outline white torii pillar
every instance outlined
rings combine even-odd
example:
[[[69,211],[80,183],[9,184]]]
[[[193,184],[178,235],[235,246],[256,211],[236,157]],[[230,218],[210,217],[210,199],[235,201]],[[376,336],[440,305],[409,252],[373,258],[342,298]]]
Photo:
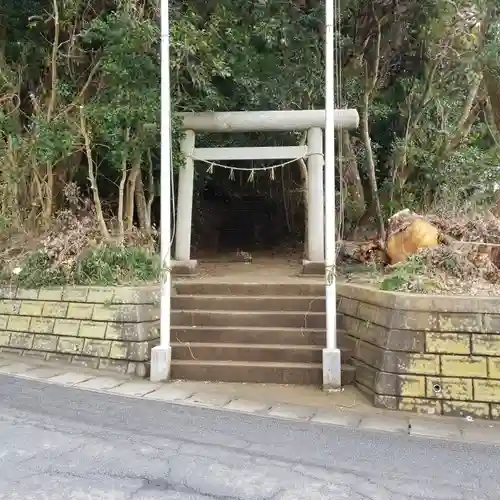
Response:
[[[184,137],[181,141],[181,151],[184,156],[184,166],[179,170],[177,202],[176,232],[175,237],[175,253],[176,269],[180,272],[189,274],[196,269],[196,261],[191,260],[192,213],[193,207],[194,173],[194,162],[193,158],[195,145],[195,132],[191,130],[186,130]]]
[[[324,248],[324,169],[323,142],[323,132],[322,128],[316,127],[308,130],[307,136],[308,156],[307,202],[307,226],[306,257],[307,263],[304,263],[304,272],[309,264],[314,267],[323,266],[325,257]]]

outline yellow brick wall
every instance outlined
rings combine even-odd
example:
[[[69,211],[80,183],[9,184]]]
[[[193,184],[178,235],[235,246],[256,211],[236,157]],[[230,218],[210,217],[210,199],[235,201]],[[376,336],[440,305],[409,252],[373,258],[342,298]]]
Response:
[[[476,345],[486,346],[488,355],[479,355],[480,349],[474,349],[474,338],[465,333],[446,333],[440,338],[438,331],[426,335],[426,353],[408,355],[407,359],[405,380],[412,381],[401,384],[399,409],[412,408],[416,411],[427,412],[428,406],[420,404],[416,406],[411,401],[415,398],[425,400],[442,400],[441,413],[450,415],[473,416],[479,418],[500,418],[492,409],[492,403],[500,404],[500,351],[493,349],[491,339],[487,341],[476,341]],[[476,354],[466,354],[467,349]],[[435,375],[431,373],[436,366],[437,368]],[[414,377],[419,375],[418,382]],[[430,358],[431,353],[436,359]]]
[[[361,375],[357,382],[364,391],[372,395],[375,404],[389,408],[410,411],[500,419],[500,298],[415,296],[390,292],[384,292],[357,285],[341,284],[339,310],[345,316],[346,322],[340,325],[345,328],[349,344],[355,346],[353,357]],[[375,346],[368,349],[367,344]]]
[[[4,352],[35,355],[43,359],[52,360],[56,359],[90,367],[146,375],[151,348],[159,338],[158,327],[159,314],[157,290],[147,287],[62,287],[42,290],[0,289],[0,349]]]

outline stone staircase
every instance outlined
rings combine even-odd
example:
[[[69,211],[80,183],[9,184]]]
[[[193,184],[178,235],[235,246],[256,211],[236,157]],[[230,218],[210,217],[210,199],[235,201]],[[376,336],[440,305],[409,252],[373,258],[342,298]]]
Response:
[[[325,345],[325,309],[324,286],[320,284],[297,283],[277,284],[250,284],[234,283],[230,284],[194,281],[184,281],[175,284],[175,294],[172,299],[171,339],[172,351],[172,378],[177,379],[234,382],[322,385],[322,350]],[[344,385],[352,383],[355,377],[355,368],[350,363],[350,349],[342,349],[342,380]],[[340,341],[343,335],[339,332]]]

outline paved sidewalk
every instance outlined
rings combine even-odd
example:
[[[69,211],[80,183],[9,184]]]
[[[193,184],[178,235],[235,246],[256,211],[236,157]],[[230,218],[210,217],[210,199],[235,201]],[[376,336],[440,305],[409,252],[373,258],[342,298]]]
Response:
[[[7,375],[67,386],[79,389],[142,399],[146,402],[152,400],[161,401],[179,405],[187,405],[255,415],[263,417],[284,419],[391,433],[403,433],[411,436],[500,445],[500,422],[470,421],[464,418],[425,416],[373,408],[363,395],[351,386],[338,393],[324,393],[319,389],[310,387],[280,386],[261,384],[236,384],[178,381],[167,383],[153,383],[147,380],[122,376],[118,374],[94,370],[82,369],[20,357],[0,354],[0,375]]]

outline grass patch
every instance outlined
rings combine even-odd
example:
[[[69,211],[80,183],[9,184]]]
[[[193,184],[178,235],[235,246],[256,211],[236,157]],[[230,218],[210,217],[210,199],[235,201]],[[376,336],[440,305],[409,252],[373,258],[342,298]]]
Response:
[[[426,276],[426,263],[421,255],[417,254],[408,258],[406,262],[392,266],[389,272],[379,283],[381,289],[387,291],[401,291],[417,293],[426,293],[436,287],[436,282]]]
[[[73,264],[58,265],[47,252],[39,250],[28,254],[13,271],[9,272],[4,269],[0,274],[0,280],[25,288],[38,288],[70,284],[71,285],[97,285],[101,286],[114,285],[135,284],[147,282],[158,281],[160,277],[161,268],[159,256],[137,247],[103,247],[86,250]]]
[[[126,284],[159,280],[161,267],[159,256],[151,254],[143,249],[134,247],[109,247],[107,248],[90,250],[75,265],[72,275],[74,284],[88,285],[95,284],[103,285]]]

